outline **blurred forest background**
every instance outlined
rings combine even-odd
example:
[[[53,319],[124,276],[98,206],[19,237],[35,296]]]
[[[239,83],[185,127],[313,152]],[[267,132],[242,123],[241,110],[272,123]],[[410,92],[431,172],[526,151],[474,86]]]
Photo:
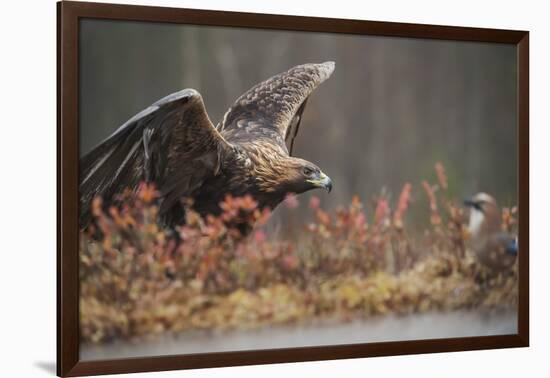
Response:
[[[516,51],[513,45],[317,33],[94,20],[83,19],[80,26],[80,150],[83,155],[105,138],[130,117],[163,96],[187,87],[195,88],[201,93],[212,121],[216,124],[236,98],[253,85],[295,65],[311,62],[336,61],[336,68],[332,77],[314,92],[307,105],[293,154],[316,163],[334,180],[334,191],[330,194],[315,191],[326,208],[348,203],[355,193],[367,200],[385,188],[396,197],[405,182],[411,182],[416,188],[412,200],[418,203],[426,201],[419,185],[422,179],[432,177],[434,162],[441,161],[447,169],[451,194],[459,199],[482,190],[493,194],[502,205],[516,204],[517,191],[516,82]],[[414,207],[428,210],[428,204]],[[281,209],[278,216],[284,216],[285,209]]]

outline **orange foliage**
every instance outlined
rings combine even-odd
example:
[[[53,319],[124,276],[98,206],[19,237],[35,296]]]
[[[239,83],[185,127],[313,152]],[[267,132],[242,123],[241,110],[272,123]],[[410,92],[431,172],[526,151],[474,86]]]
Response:
[[[250,196],[238,197],[227,196],[220,205],[222,214],[202,217],[186,201],[186,223],[175,230],[164,229],[156,223],[158,191],[151,185],[142,184],[136,193],[126,191],[119,196],[120,206],[104,210],[101,198],[92,201],[93,225],[80,234],[81,335],[85,341],[98,342],[118,338],[130,338],[169,331],[176,332],[191,329],[245,327],[298,321],[325,316],[346,318],[391,312],[402,313],[447,308],[508,305],[516,302],[516,273],[504,279],[495,279],[494,283],[479,283],[481,269],[466,251],[463,209],[446,198],[438,198],[437,193],[446,191],[447,183],[443,167],[438,163],[436,170],[439,188],[423,180],[422,186],[428,198],[431,227],[425,230],[422,239],[410,237],[406,220],[412,197],[412,184],[405,183],[395,204],[385,195],[378,197],[371,214],[357,195],[353,197],[350,204],[330,211],[324,210],[318,197],[312,196],[307,207],[313,221],[306,225],[297,240],[274,240],[266,231],[265,226],[270,216],[270,210],[258,208],[258,203]],[[516,226],[516,209],[503,209],[503,228],[511,232]],[[292,211],[301,206],[295,195],[285,198],[284,205]],[[250,303],[245,312],[238,306]]]

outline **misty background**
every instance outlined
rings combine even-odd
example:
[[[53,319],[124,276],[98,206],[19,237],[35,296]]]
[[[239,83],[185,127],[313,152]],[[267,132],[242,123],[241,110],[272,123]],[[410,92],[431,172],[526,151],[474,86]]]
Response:
[[[200,91],[212,122],[217,123],[234,100],[253,85],[298,64],[332,60],[337,64],[333,75],[312,94],[306,107],[293,154],[314,162],[333,179],[334,188],[331,194],[315,191],[299,197],[307,201],[307,196],[318,195],[326,208],[348,204],[355,193],[367,201],[385,188],[396,199],[405,181],[413,184],[413,200],[428,211],[420,184],[423,178],[435,182],[434,163],[441,160],[447,170],[451,194],[459,198],[483,191],[493,194],[501,205],[516,204],[517,188],[516,83],[516,49],[514,45],[287,31],[83,19],[80,23],[80,100],[80,154],[84,155],[133,115],[165,95],[189,87]]]

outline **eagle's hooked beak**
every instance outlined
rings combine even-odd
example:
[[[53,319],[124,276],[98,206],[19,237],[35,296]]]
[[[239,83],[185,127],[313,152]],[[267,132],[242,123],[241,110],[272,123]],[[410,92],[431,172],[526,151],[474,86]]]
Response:
[[[332,189],[332,181],[329,176],[328,176],[322,172],[320,172],[319,177],[316,179],[306,180],[310,183],[316,186],[316,187],[325,189],[330,193]]]

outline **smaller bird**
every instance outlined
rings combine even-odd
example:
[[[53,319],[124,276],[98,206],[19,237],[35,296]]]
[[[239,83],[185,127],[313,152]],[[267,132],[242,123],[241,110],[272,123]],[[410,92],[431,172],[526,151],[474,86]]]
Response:
[[[494,198],[486,193],[479,193],[471,198],[464,201],[465,205],[470,208],[468,229],[470,236],[471,246],[477,257],[480,262],[494,271],[503,271],[509,269],[515,262],[518,250],[517,236],[511,234],[506,232],[501,229],[501,212]]]

